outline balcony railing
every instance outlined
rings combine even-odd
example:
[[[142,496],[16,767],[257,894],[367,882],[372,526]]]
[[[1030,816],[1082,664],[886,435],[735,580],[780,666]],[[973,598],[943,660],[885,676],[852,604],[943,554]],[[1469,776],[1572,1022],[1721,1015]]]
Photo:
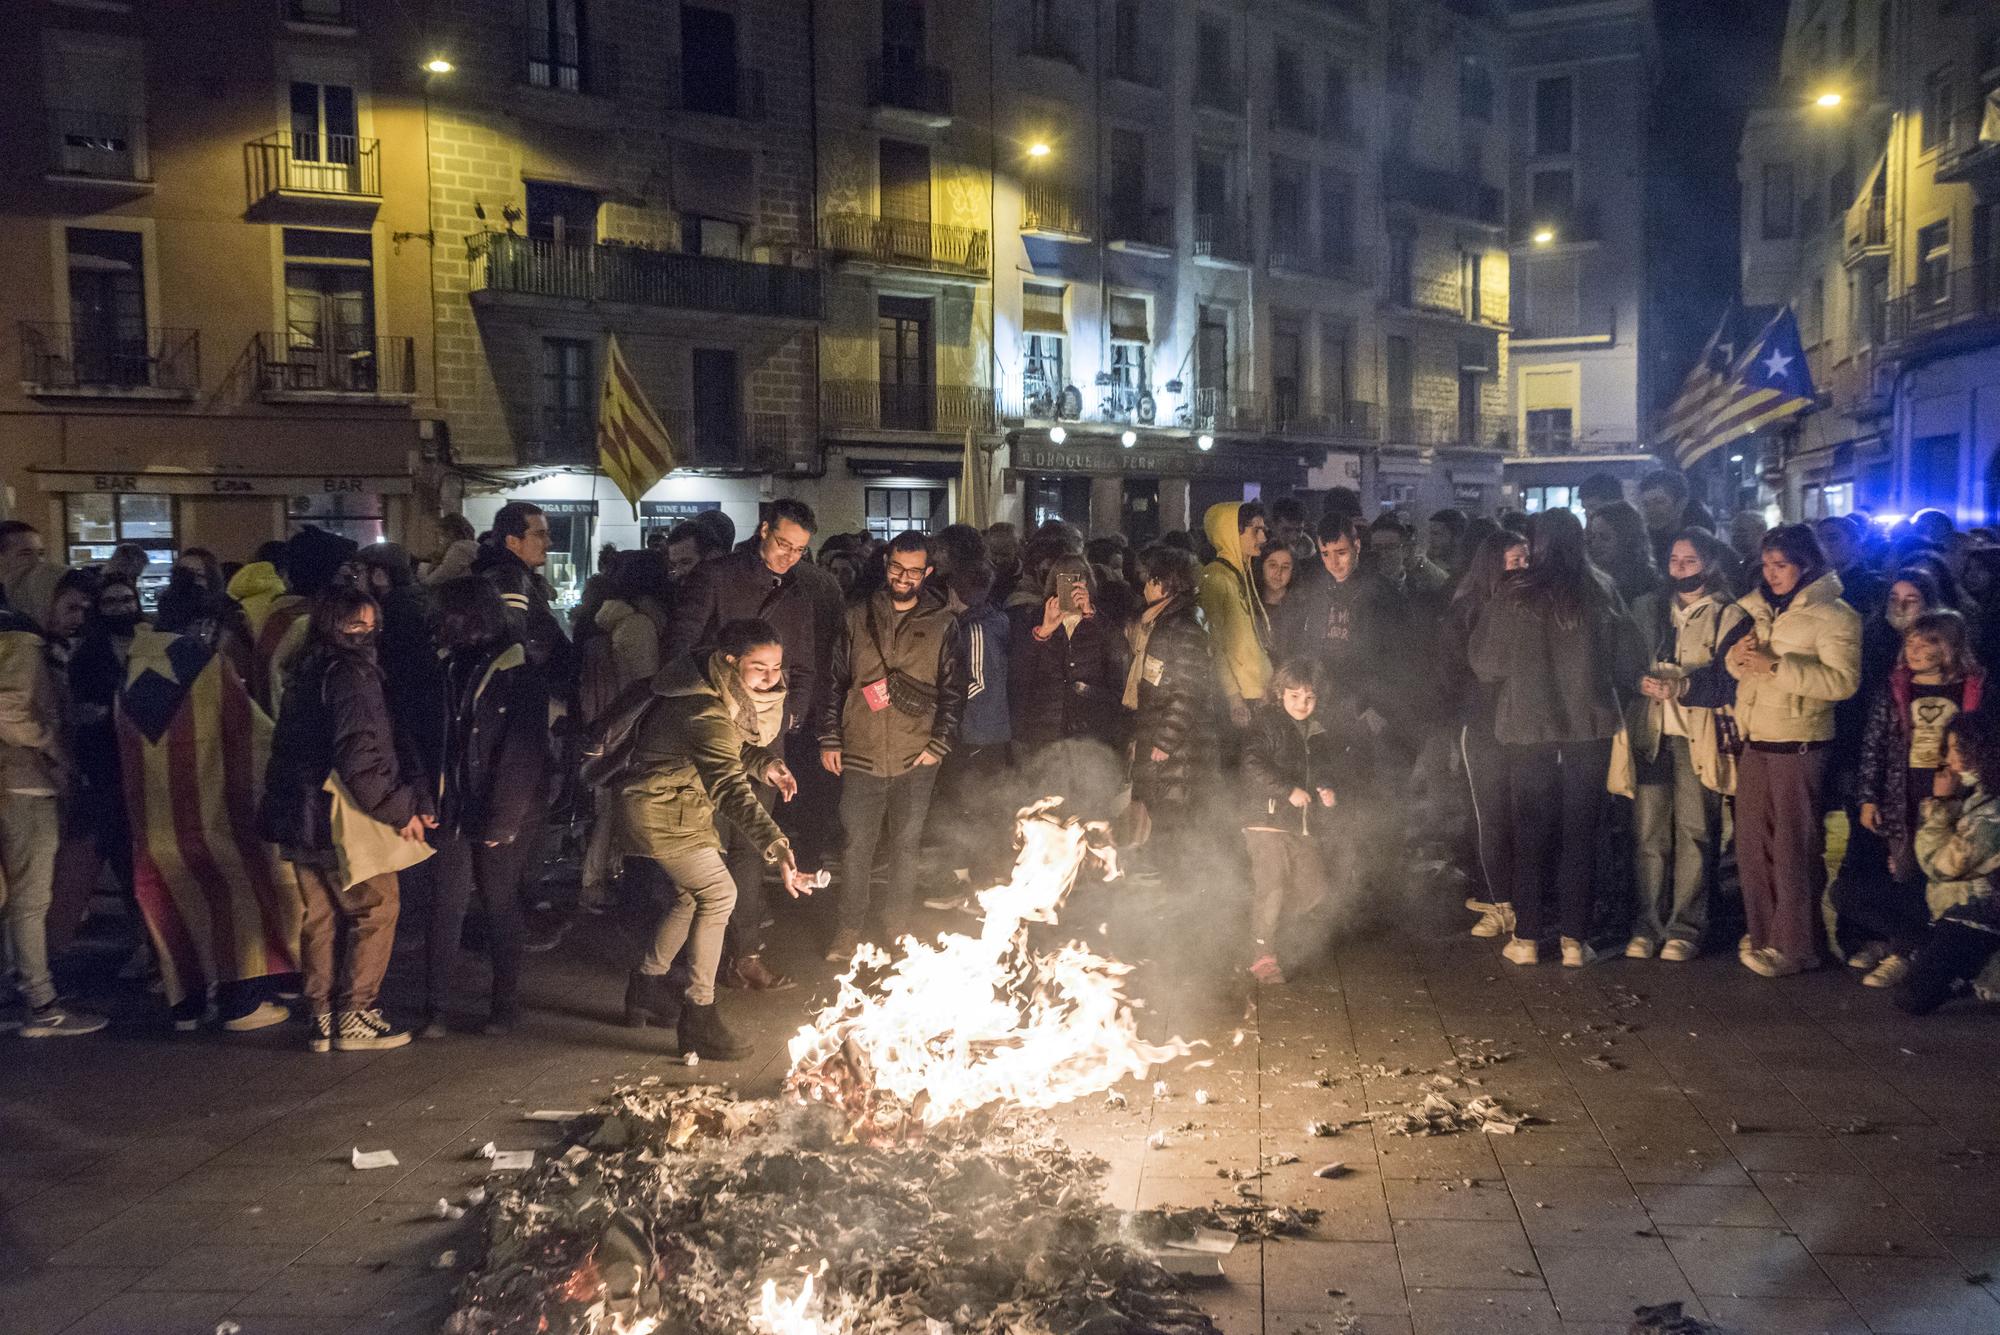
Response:
[[[1269,418],[1268,406],[1262,396],[1249,392],[1216,387],[1196,387],[1189,403],[1192,419],[1189,425],[1209,431],[1240,433],[1261,433],[1266,429]]]
[[[1164,85],[1164,64],[1159,45],[1143,40],[1136,40],[1128,44],[1114,44],[1110,53],[1109,72],[1111,78],[1141,87],[1157,89]]]
[[[1076,193],[1065,184],[1031,177],[1023,188],[1022,231],[1076,238],[1087,238],[1092,234],[1088,212]]]
[[[474,287],[479,289],[545,297],[632,304],[735,315],[812,320],[820,317],[822,284],[817,269],[603,244],[579,244],[489,231]]]
[[[129,332],[95,326],[81,327],[66,323],[29,321],[20,325],[22,362],[21,380],[31,393],[114,393],[149,391],[164,395],[191,395],[199,389],[199,331],[174,327]]]
[[[1865,253],[1886,247],[1886,219],[1885,200],[1872,197],[1864,204],[1858,204],[1848,211],[1845,245],[1846,256],[1851,261]]]
[[[951,73],[948,69],[898,58],[885,57],[868,61],[867,69],[869,106],[902,110],[932,117],[949,117],[953,110],[953,89]]]
[[[1373,440],[1379,438],[1381,423],[1378,405],[1352,398],[1315,396],[1279,387],[1271,395],[1270,430],[1275,434],[1304,437]]]
[[[383,336],[338,331],[316,340],[303,338],[297,330],[257,335],[255,350],[262,394],[268,398],[327,394],[395,398],[414,397],[416,390],[413,338],[409,336]]]
[[[1170,251],[1174,245],[1173,210],[1164,206],[1144,206],[1131,201],[1112,199],[1106,222],[1106,238],[1110,243]]]
[[[829,214],[822,217],[822,248],[831,253],[895,266],[982,276],[988,271],[990,256],[989,234],[983,230],[911,220],[856,214]]]
[[[1504,222],[1504,191],[1450,171],[1425,166],[1406,158],[1387,158],[1383,165],[1383,188],[1386,199],[1456,218],[1494,226]]]
[[[1512,437],[1507,420],[1482,416],[1467,418],[1456,412],[1422,409],[1392,409],[1386,414],[1384,439],[1387,443],[1425,447],[1444,447],[1498,449],[1505,448]]]
[[[545,406],[539,412],[540,433],[522,448],[522,463],[533,465],[594,464],[597,458],[595,405]]]
[[[1915,286],[1887,303],[1887,339],[1892,343],[1935,333],[1958,324],[1987,317],[2000,316],[2000,264],[1975,263],[1929,279],[1921,277]]]
[[[1880,401],[1875,384],[1876,357],[1872,348],[1862,348],[1834,364],[1826,373],[1824,382],[1829,390],[1835,409],[1851,415],[1870,414]]]
[[[1269,240],[1268,263],[1273,270],[1318,277],[1339,279],[1352,282],[1364,279],[1366,266],[1362,254],[1351,245],[1332,245],[1327,239],[1283,229],[1274,229]]]
[[[678,109],[690,113],[717,116],[745,121],[763,121],[767,113],[764,71],[746,68],[733,71],[719,71],[691,81],[684,70],[679,90]]]
[[[857,380],[830,380],[822,383],[822,413],[826,426],[847,429],[924,432],[961,435],[968,429],[991,429],[995,421],[994,391],[983,386],[909,383],[891,384]]]
[[[1580,434],[1570,427],[1546,427],[1530,426],[1514,451],[1517,456],[1528,457],[1594,456],[1646,454],[1647,450],[1643,444],[1631,440],[1611,439],[1587,433]]]
[[[1020,47],[1021,54],[1065,63],[1081,68],[1080,49],[1075,26],[1065,17],[1037,11],[1031,14],[1030,21],[1022,35]]]
[[[151,179],[146,152],[146,124],[142,117],[75,109],[50,109],[50,170],[59,175],[112,182],[140,183]]]
[[[669,408],[661,417],[684,463],[692,467],[727,468],[772,468],[782,466],[787,456],[790,425],[784,414],[758,413],[716,414]]]
[[[519,81],[531,87],[567,93],[609,96],[617,92],[619,60],[617,46],[583,34],[550,31],[546,26],[528,25],[517,29],[520,50]]]
[[[1941,181],[1961,181],[1983,172],[2000,171],[2000,138],[1986,137],[1990,96],[1983,96],[1960,110],[1953,118],[1949,132],[1936,158],[1936,178]],[[1995,42],[1994,60],[2000,65],[2000,42]]]
[[[1249,263],[1251,256],[1251,248],[1247,226],[1241,216],[1215,213],[1197,213],[1195,220],[1194,256],[1200,258],[1237,263]]]
[[[250,142],[245,148],[252,201],[290,194],[379,200],[381,193],[379,143],[378,139],[334,134],[305,134],[281,131]]]

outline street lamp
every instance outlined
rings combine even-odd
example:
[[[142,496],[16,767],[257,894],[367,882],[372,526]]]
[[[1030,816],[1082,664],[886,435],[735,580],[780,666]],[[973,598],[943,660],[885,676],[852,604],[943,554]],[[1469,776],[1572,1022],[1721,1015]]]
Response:
[[[1054,444],[1059,446],[1065,442],[1067,435],[1065,427],[1058,425],[1050,428],[1048,435],[1049,440]]]
[[[1120,442],[1122,447],[1128,449],[1133,448],[1137,442],[1136,432],[1128,428],[1121,433]]]
[[[1037,140],[1029,145],[1026,151],[1031,158],[1039,159],[1048,157],[1052,151],[1050,145],[1044,141]]]
[[[1837,90],[1829,89],[1818,94],[1814,100],[1814,105],[1818,108],[1824,110],[1831,110],[1839,108],[1844,102],[1844,95]]]
[[[1205,452],[1211,451],[1215,443],[1212,434],[1203,433],[1198,436],[1196,443],[1198,451]]]
[[[1556,238],[1554,229],[1547,226],[1537,227],[1530,238],[1536,247],[1546,247],[1552,245]]]
[[[456,66],[448,59],[439,55],[431,57],[422,67],[428,72],[435,75],[444,75],[452,73]]]

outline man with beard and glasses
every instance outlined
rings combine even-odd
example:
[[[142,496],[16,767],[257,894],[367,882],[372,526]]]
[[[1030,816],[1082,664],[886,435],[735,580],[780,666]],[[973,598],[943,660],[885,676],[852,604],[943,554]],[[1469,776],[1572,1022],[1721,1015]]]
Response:
[[[964,710],[966,686],[957,622],[943,597],[923,587],[932,569],[926,535],[906,531],[895,538],[888,550],[885,588],[848,605],[843,631],[835,644],[819,729],[822,766],[843,779],[840,812],[847,836],[837,929],[826,958],[845,963],[861,942],[870,907],[872,874],[878,845],[886,842],[890,876],[883,914],[889,940],[900,933],[910,912],[920,839],[941,761],[952,751]]]

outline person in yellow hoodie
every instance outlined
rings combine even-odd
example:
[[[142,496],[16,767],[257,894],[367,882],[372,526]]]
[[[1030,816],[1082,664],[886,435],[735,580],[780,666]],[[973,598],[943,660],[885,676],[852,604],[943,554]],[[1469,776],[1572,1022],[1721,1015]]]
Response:
[[[1271,674],[1269,621],[1250,574],[1268,533],[1263,505],[1253,502],[1226,502],[1212,505],[1204,515],[1204,530],[1217,555],[1202,571],[1196,602],[1207,624],[1224,699],[1228,702],[1231,720],[1238,728],[1249,724],[1252,707],[1264,698]]]

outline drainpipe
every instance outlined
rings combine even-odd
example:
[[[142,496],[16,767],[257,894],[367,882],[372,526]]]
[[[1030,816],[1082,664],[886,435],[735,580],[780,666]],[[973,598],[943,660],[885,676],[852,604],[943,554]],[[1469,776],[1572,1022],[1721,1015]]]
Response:
[[[822,353],[823,331],[826,318],[827,276],[819,251],[820,145],[819,141],[817,45],[817,0],[807,0],[808,114],[808,139],[811,162],[810,193],[807,216],[813,264],[819,275],[822,307],[810,341],[812,398],[807,412],[812,431],[812,476],[819,477],[825,474],[825,459],[820,417],[820,373],[823,362]]]

